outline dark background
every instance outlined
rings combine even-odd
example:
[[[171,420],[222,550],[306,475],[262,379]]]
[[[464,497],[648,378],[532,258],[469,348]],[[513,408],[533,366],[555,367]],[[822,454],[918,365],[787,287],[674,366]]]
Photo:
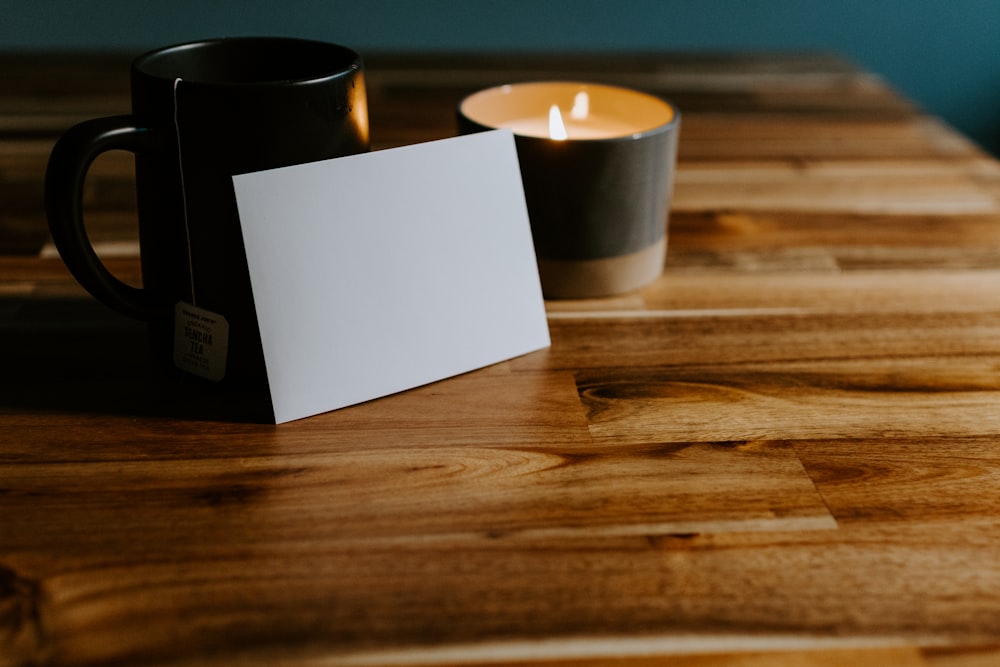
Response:
[[[365,52],[451,51],[458,52],[528,52],[793,51],[801,49],[838,52],[878,75],[929,112],[939,116],[994,154],[1000,154],[1000,0],[609,0],[605,1],[509,0],[290,0],[279,2],[257,0],[0,0],[0,51],[81,49],[137,52],[167,44],[201,38],[248,34],[292,35],[339,42]]]

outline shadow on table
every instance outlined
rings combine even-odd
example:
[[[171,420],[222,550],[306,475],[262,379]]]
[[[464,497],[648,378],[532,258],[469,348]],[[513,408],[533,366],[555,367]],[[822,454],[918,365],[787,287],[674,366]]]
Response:
[[[269,398],[261,393],[221,392],[214,384],[156,365],[148,354],[145,324],[115,313],[92,299],[0,298],[0,349],[4,358],[0,368],[0,407],[37,411],[80,412],[234,422],[273,423]]]

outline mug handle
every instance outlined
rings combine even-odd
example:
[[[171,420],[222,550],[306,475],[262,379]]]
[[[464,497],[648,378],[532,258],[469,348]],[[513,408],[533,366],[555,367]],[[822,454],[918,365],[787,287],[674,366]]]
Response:
[[[50,155],[46,172],[44,199],[49,229],[56,247],[70,272],[88,292],[108,306],[124,314],[143,320],[162,318],[167,312],[164,304],[157,303],[145,290],[128,285],[113,275],[100,261],[88,237],[83,220],[83,184],[91,163],[103,152],[119,149],[137,153],[154,150],[160,145],[153,131],[136,123],[132,116],[124,115],[85,121],[70,128],[56,143]]]

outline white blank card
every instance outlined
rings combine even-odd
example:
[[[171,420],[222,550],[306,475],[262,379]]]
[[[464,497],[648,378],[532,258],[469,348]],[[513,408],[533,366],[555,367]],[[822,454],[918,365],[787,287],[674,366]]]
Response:
[[[547,347],[549,334],[513,137],[509,130],[497,130],[415,145],[236,176],[234,181],[276,423],[282,423],[402,391]]]

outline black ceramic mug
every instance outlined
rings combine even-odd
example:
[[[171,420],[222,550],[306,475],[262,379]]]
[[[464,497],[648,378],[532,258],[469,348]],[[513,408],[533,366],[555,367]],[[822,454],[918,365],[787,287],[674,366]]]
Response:
[[[132,115],[89,120],[73,127],[56,143],[49,160],[45,196],[48,222],[56,247],[75,278],[96,298],[122,313],[148,321],[154,354],[191,373],[228,384],[256,385],[267,380],[232,180],[232,175],[364,152],[369,148],[366,94],[361,56],[347,48],[327,43],[289,38],[247,37],[203,41],[163,48],[138,57],[131,65]],[[120,148],[134,153],[143,288],[132,287],[115,278],[101,263],[87,237],[82,214],[82,188],[90,163],[102,152]]]

